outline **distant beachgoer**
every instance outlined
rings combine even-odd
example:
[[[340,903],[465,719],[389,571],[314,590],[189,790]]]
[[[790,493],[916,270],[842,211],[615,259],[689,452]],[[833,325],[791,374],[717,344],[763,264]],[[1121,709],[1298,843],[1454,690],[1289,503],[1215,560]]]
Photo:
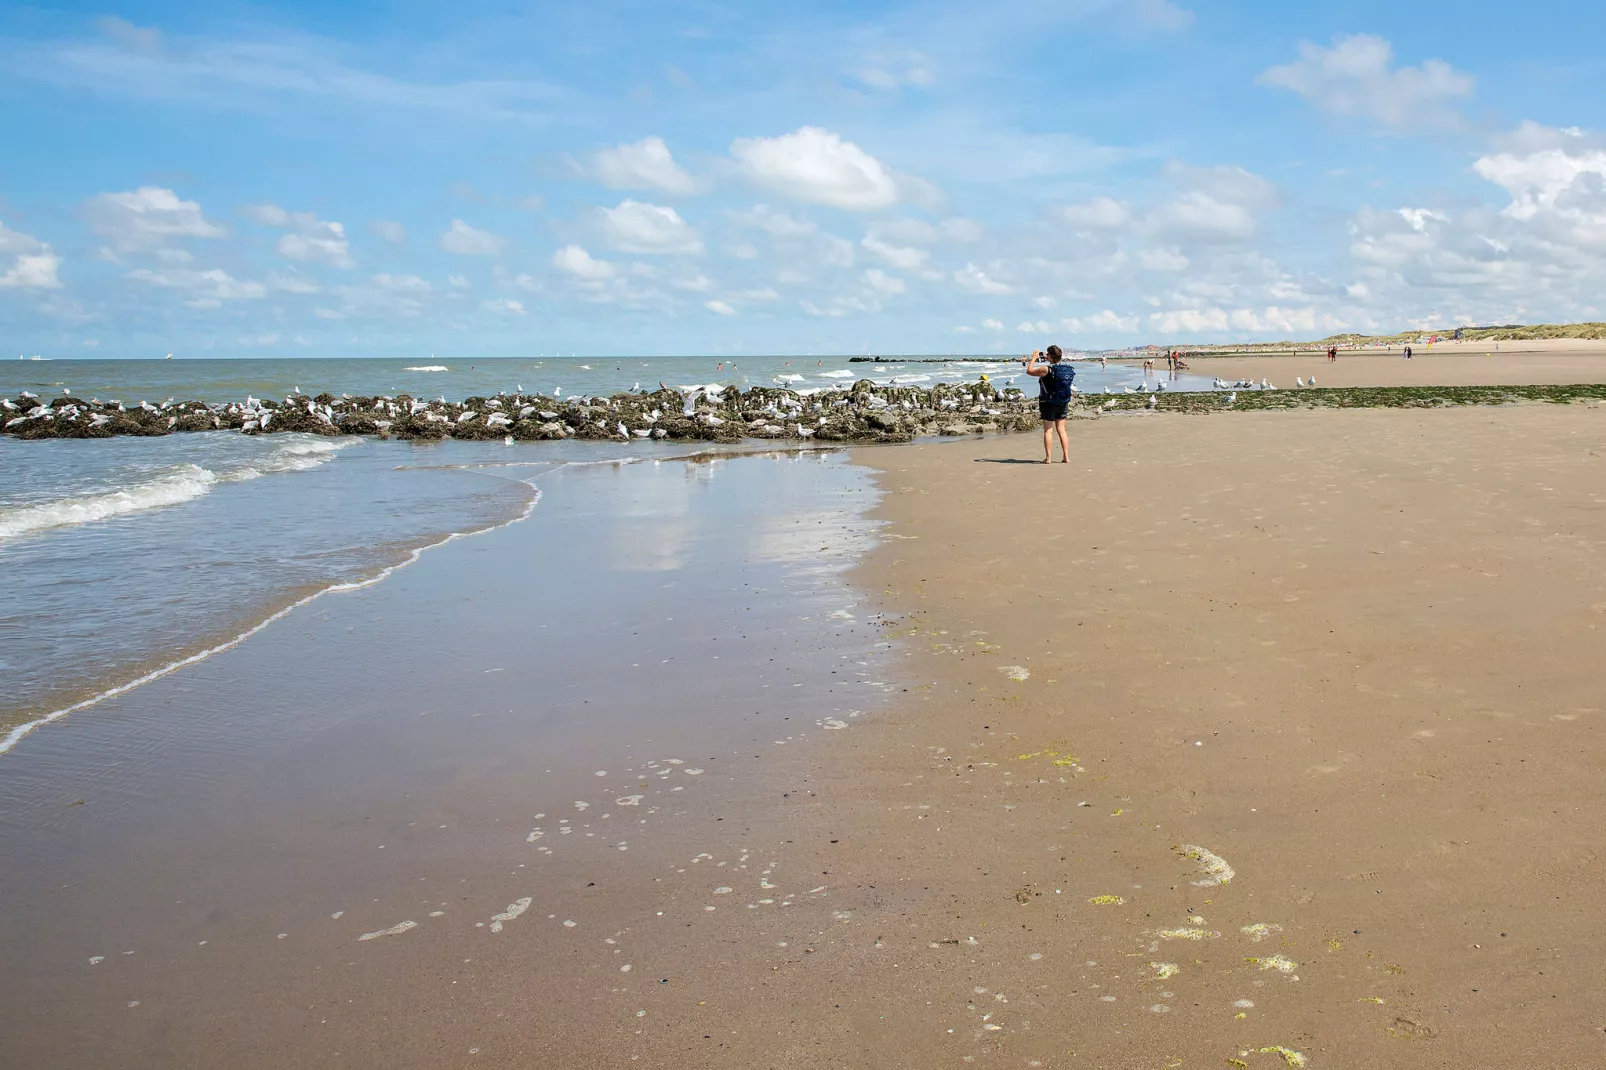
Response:
[[[1107,356],[1101,356],[1100,358],[1101,368],[1107,369],[1108,361]]]
[[[1147,359],[1142,363],[1146,378],[1154,369],[1155,365],[1153,359]]]
[[[719,362],[717,366],[719,371],[724,371],[724,362]]]
[[[1413,359],[1413,348],[1409,345],[1404,346],[1404,359]]]
[[[1076,372],[1070,364],[1062,363],[1063,353],[1058,345],[1050,345],[1046,351],[1047,363],[1043,363],[1044,352],[1036,351],[1024,361],[1026,373],[1040,380],[1039,411],[1043,426],[1044,464],[1051,463],[1052,436],[1057,435],[1064,464],[1069,462],[1068,438],[1065,424]]]
[[[1330,346],[1327,353],[1328,359],[1330,363],[1336,362],[1337,350],[1337,346]]]
[[[1174,371],[1178,371],[1188,369],[1189,365],[1185,361],[1180,353],[1175,355],[1174,366]]]

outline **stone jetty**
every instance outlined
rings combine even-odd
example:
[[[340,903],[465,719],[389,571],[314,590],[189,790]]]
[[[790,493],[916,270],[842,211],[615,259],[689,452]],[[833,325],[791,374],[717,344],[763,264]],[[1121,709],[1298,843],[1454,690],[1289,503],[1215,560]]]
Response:
[[[88,399],[67,395],[47,400],[30,393],[0,399],[0,432],[22,439],[158,436],[181,432],[230,431],[252,435],[298,432],[326,435],[373,435],[409,439],[621,440],[656,439],[732,442],[747,439],[841,442],[903,442],[917,437],[1025,430],[1039,426],[1035,401],[1013,386],[1000,391],[985,381],[919,387],[882,385],[861,379],[850,388],[803,393],[775,387],[706,387],[559,398],[530,394],[501,394],[456,402],[407,396],[292,395],[278,401],[251,397],[225,404],[167,399],[162,402]]]

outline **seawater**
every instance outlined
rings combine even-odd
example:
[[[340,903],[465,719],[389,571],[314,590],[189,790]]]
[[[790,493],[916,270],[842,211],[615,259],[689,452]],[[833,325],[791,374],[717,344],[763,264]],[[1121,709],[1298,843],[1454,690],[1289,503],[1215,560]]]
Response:
[[[0,361],[0,396],[14,396],[24,389],[49,398],[66,389],[81,397],[119,400],[132,404],[171,398],[219,403],[243,399],[247,394],[276,400],[295,391],[361,396],[406,394],[452,400],[519,391],[568,396],[657,389],[659,384],[682,389],[700,385],[783,386],[803,391],[842,387],[864,377],[880,384],[917,385],[974,381],[983,374],[1000,386],[1032,387],[1019,364],[958,358],[946,363],[851,363],[847,357],[821,358],[762,356],[720,360],[710,357],[401,360],[380,358]],[[1140,366],[1077,362],[1077,384],[1084,393],[1135,386],[1145,380]],[[1204,389],[1209,380],[1184,375],[1169,384],[1178,389]]]
[[[516,521],[535,507],[541,475],[564,465],[682,456],[699,448],[682,443],[409,443],[374,439],[214,432],[147,438],[22,441],[0,435],[0,685],[0,752],[16,743],[18,728],[142,680],[246,635],[277,614],[325,591],[369,583],[444,540]],[[135,402],[173,397],[217,401],[294,391],[464,397],[520,388],[567,395],[716,382],[816,389],[864,378],[915,385],[988,377],[1001,384],[1024,378],[1010,366],[983,362],[876,364],[770,357],[721,362],[710,358],[562,358],[425,363],[384,360],[229,360],[0,362],[0,393],[75,394]],[[1141,368],[1082,364],[1078,381],[1089,391],[1142,381]],[[642,562],[674,562],[673,530],[642,531],[631,552]]]

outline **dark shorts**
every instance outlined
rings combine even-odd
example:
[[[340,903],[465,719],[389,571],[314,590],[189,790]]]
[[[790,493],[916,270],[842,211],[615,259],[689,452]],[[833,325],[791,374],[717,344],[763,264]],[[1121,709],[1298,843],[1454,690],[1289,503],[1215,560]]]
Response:
[[[1069,402],[1045,400],[1039,399],[1039,406],[1040,417],[1045,422],[1061,421],[1067,418]]]

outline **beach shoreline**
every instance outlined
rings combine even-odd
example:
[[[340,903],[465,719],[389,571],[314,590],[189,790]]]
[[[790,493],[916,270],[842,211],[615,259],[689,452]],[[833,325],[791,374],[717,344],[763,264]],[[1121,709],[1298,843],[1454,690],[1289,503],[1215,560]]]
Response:
[[[305,744],[265,751],[235,808],[187,818],[177,797],[144,817],[169,827],[118,846],[117,796],[32,779],[29,749],[69,762],[61,737],[34,736],[6,760],[13,792],[50,791],[49,803],[0,807],[20,864],[58,866],[56,883],[87,890],[115,875],[116,896],[50,892],[10,877],[12,961],[28,962],[4,1004],[33,1066],[71,1065],[92,1050],[168,1065],[910,1066],[982,1063],[1053,1067],[1194,1064],[1454,1067],[1534,1057],[1565,1068],[1599,1059],[1602,941],[1587,923],[1605,874],[1590,831],[1606,819],[1595,648],[1606,600],[1600,491],[1606,404],[1245,412],[1200,422],[1138,411],[1076,424],[1071,466],[1033,465],[1034,435],[857,449],[851,459],[877,486],[876,545],[849,574],[856,651],[894,653],[855,669],[876,707],[802,690],[783,704],[803,723],[734,718],[721,745],[692,752],[657,732],[617,769],[596,732],[564,738],[561,776],[535,805],[530,778],[556,758],[521,745],[504,676],[463,677],[471,700],[381,732],[358,687],[330,698],[339,715]],[[315,666],[321,637],[359,626],[356,650],[379,640],[360,599],[425,609],[414,642],[445,609],[495,590],[476,558],[521,537],[519,524],[464,543],[293,625]],[[152,685],[153,709],[243,678],[226,656]],[[772,653],[726,660],[714,691],[802,681],[773,674]],[[238,741],[208,740],[183,778],[206,800]],[[246,685],[276,671],[263,635],[240,647]],[[596,822],[639,819],[657,827],[617,851]],[[801,563],[820,546],[803,525],[780,544]],[[691,642],[726,625],[693,617],[665,626]],[[91,711],[97,735],[135,730],[114,710]],[[634,515],[640,536],[661,529],[656,506]],[[233,868],[260,884],[232,902]],[[603,704],[630,701],[622,679]]]

